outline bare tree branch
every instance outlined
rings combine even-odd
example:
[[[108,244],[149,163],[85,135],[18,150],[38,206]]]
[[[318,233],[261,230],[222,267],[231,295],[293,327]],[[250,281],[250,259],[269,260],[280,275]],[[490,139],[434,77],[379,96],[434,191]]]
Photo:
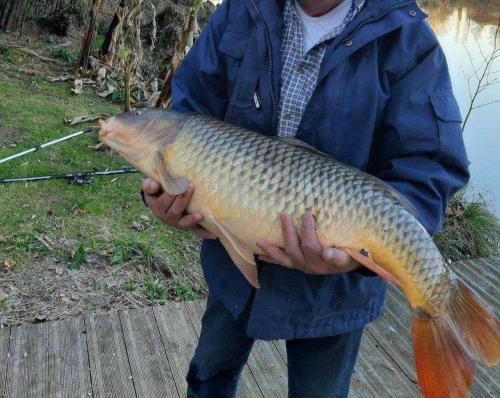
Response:
[[[493,49],[490,55],[486,57],[478,39],[477,35],[473,32],[474,37],[478,48],[484,61],[478,69],[476,67],[470,54],[466,46],[464,46],[476,78],[477,80],[477,84],[474,92],[471,96],[471,82],[472,76],[466,78],[468,86],[469,94],[471,101],[462,126],[462,133],[466,127],[471,115],[474,110],[496,103],[500,102],[500,100],[496,100],[486,103],[480,105],[476,105],[476,102],[480,94],[498,83],[500,79],[496,78],[491,79],[491,71],[494,63],[497,58],[500,57],[500,49],[498,45],[498,38],[500,31],[500,21],[495,32]]]

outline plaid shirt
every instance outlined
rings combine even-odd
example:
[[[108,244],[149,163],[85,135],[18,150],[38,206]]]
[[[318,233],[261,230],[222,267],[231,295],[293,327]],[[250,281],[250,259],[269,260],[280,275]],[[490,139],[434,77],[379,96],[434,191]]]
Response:
[[[366,0],[352,0],[352,7],[341,25],[332,29],[311,49],[303,55],[304,35],[302,23],[297,13],[293,2],[297,0],[287,0],[283,16],[284,23],[283,40],[281,48],[282,67],[281,76],[282,81],[279,108],[279,116],[278,135],[284,137],[296,135],[302,117],[308,103],[316,87],[322,61],[330,41],[339,35],[344,29],[356,16],[365,4]]]

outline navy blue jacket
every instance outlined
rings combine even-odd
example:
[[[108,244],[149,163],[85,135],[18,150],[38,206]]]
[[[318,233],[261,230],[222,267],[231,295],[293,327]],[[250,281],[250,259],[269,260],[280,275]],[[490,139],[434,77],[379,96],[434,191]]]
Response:
[[[393,0],[369,0],[363,10],[329,46],[322,64],[317,87],[304,114],[297,137],[343,162],[376,175],[404,194],[418,210],[420,220],[430,233],[436,233],[442,225],[448,197],[468,182],[468,162],[460,128],[461,116],[453,94],[444,54],[426,20],[426,16],[413,1]],[[178,70],[172,84],[174,109],[207,114],[266,135],[275,135],[277,130],[277,114],[280,92],[280,55],[283,0],[226,0],[217,10]],[[327,276],[314,276],[262,262],[259,266],[260,289],[256,291],[247,334],[256,338],[310,338],[339,334],[361,327],[382,313],[386,285],[377,277],[361,271]],[[240,315],[253,290],[231,261],[219,241],[205,241],[202,246],[201,259],[209,290],[236,316]],[[255,107],[254,93],[260,98],[261,107]]]

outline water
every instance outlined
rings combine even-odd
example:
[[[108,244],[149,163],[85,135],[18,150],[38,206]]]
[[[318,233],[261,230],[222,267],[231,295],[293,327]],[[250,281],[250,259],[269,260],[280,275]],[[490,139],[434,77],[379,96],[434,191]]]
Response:
[[[483,62],[482,54],[487,58],[492,54],[495,44],[495,36],[500,20],[500,4],[499,0],[467,1],[421,1],[423,9],[429,14],[429,21],[440,41],[448,60],[454,91],[464,119],[471,103],[469,95],[467,80],[464,75],[468,76],[474,73],[472,65],[477,69]],[[496,214],[500,216],[500,102],[473,111],[465,128],[464,137],[471,165],[472,184],[475,191],[486,193],[486,197],[491,201]],[[500,100],[500,80],[495,84],[491,86],[480,94],[477,100],[477,105],[484,104]],[[490,80],[500,79],[500,49],[491,69]],[[473,93],[477,82],[475,78],[471,82]],[[500,33],[497,38],[497,48],[500,47]]]

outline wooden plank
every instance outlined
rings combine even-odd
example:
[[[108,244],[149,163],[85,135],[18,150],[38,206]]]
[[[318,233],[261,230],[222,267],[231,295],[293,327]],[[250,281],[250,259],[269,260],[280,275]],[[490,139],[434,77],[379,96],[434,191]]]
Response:
[[[389,325],[395,328],[397,332],[407,343],[402,342],[398,348],[399,354],[392,359],[404,369],[412,369],[413,376],[416,380],[413,364],[413,353],[411,344],[410,327],[410,312],[403,295],[400,291],[391,286],[386,304],[386,312],[385,316],[387,316]],[[500,380],[500,372],[497,367],[489,368],[479,364],[476,369],[476,374],[471,392],[471,398],[480,397],[500,396],[500,389],[497,381]],[[387,341],[383,339],[377,341],[386,349],[387,353],[391,351],[391,346],[398,343]]]
[[[477,272],[468,267],[467,263],[459,262],[453,268],[454,272],[484,300],[491,306],[496,309],[500,308],[500,297],[498,293],[497,284],[493,284],[489,279],[483,276],[481,272]]]
[[[11,331],[11,354],[8,365],[7,374],[7,384],[9,388],[7,392],[7,397],[12,398],[49,397],[48,384],[48,333],[47,324],[32,325],[30,324],[13,328]]]
[[[401,318],[396,318],[391,309],[391,302],[396,299],[389,296],[387,301],[386,310],[380,318],[366,326],[366,332],[372,336],[379,345],[381,345],[391,359],[397,363],[400,368],[412,383],[417,383],[416,376],[413,364],[413,356],[411,342],[409,332],[410,329],[409,316],[404,314]],[[398,328],[398,319],[401,323]]]
[[[270,342],[256,341],[248,362],[250,368],[262,392],[265,397],[287,397],[288,386],[287,381],[288,369],[275,346]]]
[[[7,392],[8,388],[7,383],[7,373],[10,354],[9,352],[10,344],[10,328],[0,327],[0,397],[7,397]]]
[[[92,391],[86,341],[84,320],[81,317],[58,322],[50,322],[48,325],[48,345],[49,349],[48,354],[48,375],[50,396],[59,398],[64,397],[79,397],[84,398],[92,395]]]
[[[154,313],[158,326],[163,344],[170,366],[178,393],[182,397],[186,396],[187,390],[187,383],[185,379],[188,371],[190,361],[194,353],[197,340],[197,336],[187,313],[181,303],[169,303],[161,307],[154,307]]]
[[[272,342],[276,348],[280,355],[284,363],[288,366],[287,363],[286,340],[276,340]]]
[[[358,357],[356,369],[358,378],[360,375],[364,381],[362,387],[357,383],[352,383],[351,388],[353,392],[363,397],[397,397],[406,398],[419,397],[418,387],[410,381],[397,365],[388,357],[384,351],[372,337],[369,333],[365,333],[363,338]]]
[[[258,385],[247,363],[243,370],[238,386],[238,392],[237,394],[238,398],[246,398],[263,397]],[[192,322],[197,335],[199,337],[201,329],[201,320],[206,307],[206,302],[201,300],[185,302],[186,309]]]
[[[170,369],[169,363],[162,344],[161,339],[152,308],[132,310],[120,312],[120,318],[124,335],[131,369],[136,391],[138,397],[151,398],[169,397],[176,398],[179,396],[174,382],[173,375]]]
[[[498,281],[500,278],[500,257],[493,257],[489,258],[479,259],[480,264],[476,264],[476,260],[471,260],[471,262],[482,270],[488,275],[492,275],[492,281]]]
[[[85,323],[87,334],[87,342],[94,397],[136,397],[135,391],[123,336],[118,313],[113,313],[109,314],[96,316],[90,315],[85,318]]]
[[[261,393],[266,397],[275,397],[279,398],[287,396],[287,368],[279,352],[272,342],[256,341],[247,364],[250,371],[255,379]],[[202,312],[198,306],[198,315],[201,320]]]
[[[481,274],[491,282],[489,283],[498,284],[500,277],[500,270],[497,268],[500,268],[500,261],[496,263],[490,259],[478,259],[472,260],[463,261],[469,268],[477,273]],[[453,263],[452,267],[455,265]]]

